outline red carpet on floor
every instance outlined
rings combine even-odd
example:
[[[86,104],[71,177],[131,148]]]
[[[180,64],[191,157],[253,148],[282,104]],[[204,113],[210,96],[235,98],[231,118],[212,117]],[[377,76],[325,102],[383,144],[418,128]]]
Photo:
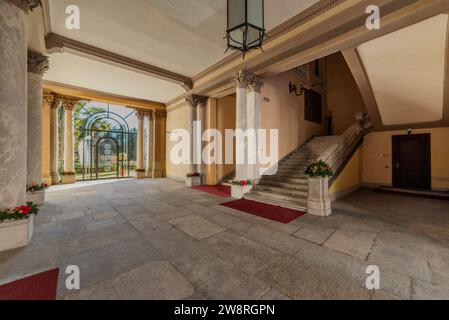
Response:
[[[213,186],[199,186],[193,187],[194,189],[212,194],[219,196],[228,198],[229,197],[231,196],[231,187],[229,186],[220,185],[217,185]]]
[[[48,271],[35,275],[31,276],[6,284],[0,286],[0,300],[56,300],[57,288],[59,269],[56,269]]]
[[[272,205],[243,199],[225,203],[220,205],[227,207],[248,213],[268,219],[282,223],[287,224],[300,217],[306,213],[299,211],[295,210]]]

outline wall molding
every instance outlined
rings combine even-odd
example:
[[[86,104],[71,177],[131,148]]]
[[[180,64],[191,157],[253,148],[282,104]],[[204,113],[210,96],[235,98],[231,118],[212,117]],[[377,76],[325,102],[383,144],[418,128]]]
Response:
[[[187,91],[193,87],[193,83],[191,78],[148,64],[105,50],[100,48],[65,37],[54,33],[49,33],[46,37],[45,41],[47,50],[52,51],[58,51],[62,52],[67,50],[76,53],[81,53],[88,56],[95,57],[101,61],[117,66],[136,71],[159,78],[160,79],[179,84]]]

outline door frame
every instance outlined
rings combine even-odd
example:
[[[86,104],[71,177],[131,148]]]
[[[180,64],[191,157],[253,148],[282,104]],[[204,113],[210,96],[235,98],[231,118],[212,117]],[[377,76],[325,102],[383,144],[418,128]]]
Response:
[[[396,170],[399,158],[399,148],[395,148],[402,138],[411,137],[420,138],[424,146],[423,151],[424,165],[425,169],[425,173],[424,190],[432,190],[432,184],[431,151],[431,133],[425,133],[423,134],[394,135],[392,137],[392,181],[393,187],[398,188],[407,188],[400,184],[400,180],[398,171]]]

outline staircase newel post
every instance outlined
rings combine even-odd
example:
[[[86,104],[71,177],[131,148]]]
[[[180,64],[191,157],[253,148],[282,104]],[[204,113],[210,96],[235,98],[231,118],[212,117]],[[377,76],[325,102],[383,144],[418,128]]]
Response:
[[[309,214],[325,217],[331,215],[332,212],[331,207],[331,202],[329,196],[329,177],[308,177],[309,192],[309,196],[307,201],[308,211]]]

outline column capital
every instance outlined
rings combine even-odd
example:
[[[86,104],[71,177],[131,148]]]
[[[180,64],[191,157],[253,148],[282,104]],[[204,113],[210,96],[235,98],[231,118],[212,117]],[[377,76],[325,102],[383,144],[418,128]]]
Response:
[[[143,111],[137,110],[135,113],[136,116],[138,120],[144,120],[147,114],[148,113]]]
[[[252,74],[246,71],[239,71],[233,78],[236,83],[237,88],[247,88],[251,78]]]
[[[43,55],[34,52],[28,51],[28,72],[31,73],[35,73],[41,75],[43,75],[49,68],[49,60],[48,56]]]
[[[51,108],[53,107],[55,100],[55,96],[51,94],[43,94],[43,105],[44,107],[49,106]]]
[[[64,110],[68,111],[72,111],[75,109],[78,102],[79,101],[74,99],[60,98],[59,100],[61,104],[64,109]]]
[[[252,74],[249,79],[248,85],[248,89],[251,91],[254,91],[260,93],[263,85],[264,84],[263,79],[254,74]]]
[[[164,111],[155,111],[153,115],[153,118],[159,120],[167,117],[167,113]]]
[[[149,110],[151,111],[146,112],[145,115],[151,122],[153,119],[153,110]]]
[[[42,7],[42,3],[41,0],[5,0],[15,5],[19,8],[23,10],[24,12],[28,14],[29,13],[35,9],[39,7]]]
[[[193,108],[197,107],[199,105],[204,105],[206,102],[208,98],[204,96],[197,95],[191,94],[192,95],[188,95],[185,99],[189,106],[190,106]]]

